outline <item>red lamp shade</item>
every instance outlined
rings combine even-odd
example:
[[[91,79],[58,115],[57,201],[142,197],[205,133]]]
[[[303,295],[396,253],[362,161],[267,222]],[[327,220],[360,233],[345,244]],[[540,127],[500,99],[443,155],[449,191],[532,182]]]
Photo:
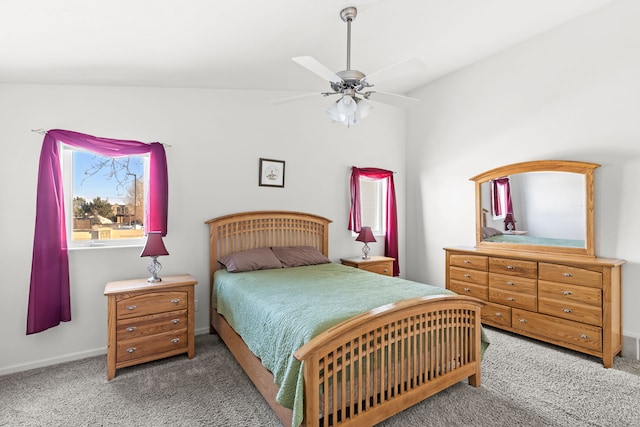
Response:
[[[151,257],[156,256],[169,255],[169,254],[163,242],[161,232],[149,232],[147,238],[145,246],[139,257]]]
[[[360,233],[355,240],[358,241],[366,243],[372,242],[376,242],[376,240],[373,233],[371,229],[371,227],[365,226],[361,228],[361,232]]]

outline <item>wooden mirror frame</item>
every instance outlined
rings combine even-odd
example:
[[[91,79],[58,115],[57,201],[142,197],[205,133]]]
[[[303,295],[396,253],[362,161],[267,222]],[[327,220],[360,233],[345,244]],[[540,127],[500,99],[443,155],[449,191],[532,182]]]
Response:
[[[594,170],[600,166],[599,164],[573,161],[553,160],[542,160],[517,163],[496,168],[470,178],[475,184],[476,226],[476,247],[488,249],[496,249],[565,254],[595,257],[594,236]],[[487,242],[482,240],[482,201],[481,184],[501,177],[526,172],[569,172],[585,175],[585,212],[586,216],[585,247],[581,248],[519,244],[509,243]]]

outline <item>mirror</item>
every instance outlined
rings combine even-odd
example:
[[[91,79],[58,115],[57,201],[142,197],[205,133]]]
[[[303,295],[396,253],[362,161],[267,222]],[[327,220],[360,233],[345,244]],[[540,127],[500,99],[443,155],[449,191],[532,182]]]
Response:
[[[601,165],[591,163],[568,161],[542,160],[515,164],[499,167],[470,178],[475,183],[476,205],[476,246],[486,248],[595,256],[594,249],[594,223],[593,219],[594,201],[594,170]]]

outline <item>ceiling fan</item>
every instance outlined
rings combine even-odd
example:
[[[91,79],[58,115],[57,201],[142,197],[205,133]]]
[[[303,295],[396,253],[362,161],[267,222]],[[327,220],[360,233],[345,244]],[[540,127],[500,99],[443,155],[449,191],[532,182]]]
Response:
[[[339,99],[326,111],[334,121],[351,127],[368,115],[372,107],[366,100],[370,100],[405,108],[410,108],[420,101],[419,99],[370,89],[374,86],[373,81],[379,81],[401,76],[408,68],[419,69],[424,69],[424,64],[416,58],[396,64],[373,73],[368,76],[360,71],[351,69],[351,24],[357,15],[357,7],[346,7],[340,13],[341,19],[347,23],[347,58],[346,69],[335,73],[311,56],[292,57],[293,61],[329,82],[332,91],[320,92],[324,96],[341,95]],[[275,104],[293,101],[310,96],[314,96],[318,93],[312,93],[273,101],[271,102]]]

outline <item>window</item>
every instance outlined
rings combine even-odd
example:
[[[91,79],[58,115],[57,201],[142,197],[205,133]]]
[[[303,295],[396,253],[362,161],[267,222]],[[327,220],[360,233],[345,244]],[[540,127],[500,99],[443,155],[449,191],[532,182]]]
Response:
[[[360,177],[360,193],[362,225],[370,226],[375,235],[384,235],[386,231],[385,226],[386,222],[385,218],[386,212],[386,187],[384,179],[373,179],[365,177]]]
[[[67,241],[69,247],[140,245],[144,240],[145,196],[146,181],[148,176],[148,155],[139,155],[126,157],[112,158],[63,145],[62,166],[65,194],[65,211],[67,227]]]

